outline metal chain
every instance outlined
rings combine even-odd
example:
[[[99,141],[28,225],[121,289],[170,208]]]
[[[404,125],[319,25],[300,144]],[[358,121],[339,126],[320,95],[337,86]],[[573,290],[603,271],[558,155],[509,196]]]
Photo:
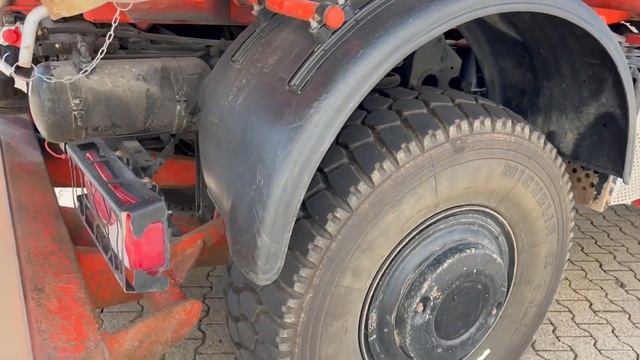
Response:
[[[68,84],[85,77],[94,69],[103,58],[105,56],[109,46],[113,40],[115,35],[115,31],[121,20],[121,13],[130,10],[134,3],[130,2],[126,8],[121,8],[117,2],[112,2],[116,9],[116,12],[111,22],[111,28],[106,36],[105,41],[102,47],[98,52],[94,60],[77,74],[72,76],[67,76],[63,78],[56,78],[52,76],[44,75],[37,73],[34,69],[34,76],[42,79],[47,82],[54,83],[60,82]]]

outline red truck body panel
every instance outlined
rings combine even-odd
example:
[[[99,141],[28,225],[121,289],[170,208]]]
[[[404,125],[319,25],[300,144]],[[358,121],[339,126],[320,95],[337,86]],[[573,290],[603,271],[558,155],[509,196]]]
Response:
[[[122,18],[122,22],[148,24],[191,24],[214,25],[245,25],[251,23],[254,19],[250,7],[240,7],[232,0],[154,0],[137,3]],[[84,14],[86,20],[97,23],[110,23],[115,13],[115,7],[111,2]],[[27,13],[34,7],[40,5],[40,0],[15,0],[9,9],[13,11]]]

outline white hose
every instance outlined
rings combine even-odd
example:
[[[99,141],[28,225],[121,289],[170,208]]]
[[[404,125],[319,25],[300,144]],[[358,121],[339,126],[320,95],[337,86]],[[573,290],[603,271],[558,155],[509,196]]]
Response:
[[[22,30],[22,41],[20,49],[18,65],[24,68],[31,68],[36,41],[37,32],[41,21],[48,17],[49,17],[49,12],[45,6],[41,5],[32,9],[26,17]]]

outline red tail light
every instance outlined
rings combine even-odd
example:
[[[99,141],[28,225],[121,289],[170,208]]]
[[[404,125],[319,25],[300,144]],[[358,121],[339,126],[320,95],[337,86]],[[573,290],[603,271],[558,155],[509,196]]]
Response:
[[[73,170],[81,173],[73,177],[83,181],[76,188],[84,189],[83,193],[77,194],[77,207],[93,237],[125,291],[136,292],[157,291],[166,287],[169,281],[161,274],[168,267],[169,251],[169,239],[167,220],[168,212],[162,198],[140,179],[101,141],[95,141],[82,144],[72,144],[67,147]]]

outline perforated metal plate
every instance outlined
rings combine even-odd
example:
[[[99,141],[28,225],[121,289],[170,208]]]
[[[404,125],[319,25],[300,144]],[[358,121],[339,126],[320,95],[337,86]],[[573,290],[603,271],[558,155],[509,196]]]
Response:
[[[623,183],[622,179],[618,179],[612,195],[611,205],[624,204],[629,204],[638,199],[640,199],[640,131],[637,131],[636,136],[636,144],[634,158],[634,165],[633,165],[631,177],[629,185]]]

